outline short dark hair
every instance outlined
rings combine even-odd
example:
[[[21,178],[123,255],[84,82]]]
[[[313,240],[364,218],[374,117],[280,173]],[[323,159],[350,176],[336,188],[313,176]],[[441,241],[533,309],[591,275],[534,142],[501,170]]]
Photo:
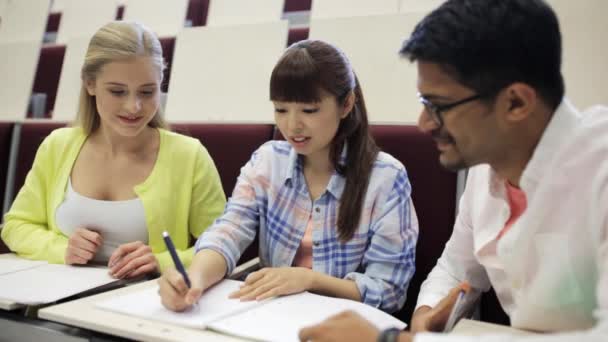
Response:
[[[404,43],[399,53],[411,61],[419,60],[439,64],[455,80],[479,93],[494,95],[507,86],[516,82],[523,82],[534,88],[547,105],[553,109],[557,108],[563,97],[565,90],[561,69],[561,35],[558,20],[553,10],[542,0],[448,0],[418,23],[410,37]]]

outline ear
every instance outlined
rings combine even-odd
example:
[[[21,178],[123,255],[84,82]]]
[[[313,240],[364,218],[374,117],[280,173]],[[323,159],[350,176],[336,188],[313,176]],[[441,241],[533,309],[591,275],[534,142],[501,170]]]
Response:
[[[96,88],[95,81],[90,79],[86,79],[88,80],[83,80],[83,82],[88,94],[91,96],[95,96],[96,94]]]
[[[505,98],[504,107],[506,110],[506,119],[511,122],[519,122],[528,118],[535,110],[538,104],[539,99],[537,91],[529,85],[524,83],[514,83],[505,89]]]
[[[343,111],[342,116],[341,114],[341,119],[344,119],[353,109],[355,104],[356,98],[354,92],[355,91],[350,91],[349,94],[344,102]]]

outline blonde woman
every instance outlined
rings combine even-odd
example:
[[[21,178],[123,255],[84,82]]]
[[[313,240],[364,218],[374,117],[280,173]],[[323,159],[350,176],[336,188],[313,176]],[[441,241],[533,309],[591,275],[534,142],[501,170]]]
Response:
[[[191,237],[198,237],[224,210],[225,197],[216,168],[208,153],[198,140],[170,132],[160,113],[160,87],[163,77],[164,63],[160,43],[152,32],[138,23],[111,22],[100,29],[91,39],[82,69],[82,84],[79,107],[74,127],[59,129],[50,134],[41,145],[25,182],[6,216],[1,238],[12,251],[25,258],[46,260],[53,263],[84,264],[95,262],[108,263],[112,277],[123,278],[158,272],[172,263],[162,239],[162,231],[167,230],[172,236],[182,262],[189,264],[193,256],[193,249],[190,245]]]

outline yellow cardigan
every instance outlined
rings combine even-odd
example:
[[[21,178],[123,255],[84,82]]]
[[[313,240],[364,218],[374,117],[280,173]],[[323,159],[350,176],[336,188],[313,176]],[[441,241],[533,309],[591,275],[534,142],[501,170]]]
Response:
[[[156,162],[151,173],[144,182],[134,187],[134,191],[143,203],[149,238],[148,243],[157,257],[161,270],[173,264],[162,238],[162,231],[166,230],[170,233],[178,253],[185,265],[189,265],[194,255],[194,247],[190,247],[190,235],[196,238],[223,212],[226,200],[217,170],[207,151],[198,140],[165,130],[160,129],[160,147]],[[86,138],[81,128],[62,128],[52,132],[43,142],[37,152],[33,165],[9,212],[4,217],[5,223],[1,233],[2,239],[11,250],[23,257],[31,259],[46,260],[52,263],[63,263],[69,239],[57,227],[55,216],[56,209],[63,202],[69,177],[74,163]]]

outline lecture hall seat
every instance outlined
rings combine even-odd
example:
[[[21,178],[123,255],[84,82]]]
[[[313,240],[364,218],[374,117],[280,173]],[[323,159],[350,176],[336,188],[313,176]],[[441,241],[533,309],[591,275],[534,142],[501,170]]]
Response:
[[[38,148],[45,138],[54,130],[66,126],[66,122],[52,122],[44,120],[46,121],[27,121],[21,124],[21,131],[19,145],[17,152],[17,163],[15,171],[15,181],[13,185],[13,199],[18,193],[25,181],[27,174],[31,168]]]
[[[7,174],[9,163],[9,159],[12,133],[14,125],[10,122],[0,122],[0,208],[3,208],[3,205],[5,190]],[[0,254],[9,252],[8,248],[0,238]],[[3,221],[0,217],[0,222]]]
[[[269,124],[174,124],[172,127],[174,131],[197,138],[208,150],[216,166],[221,177],[222,185],[227,198],[231,196],[233,190],[241,169],[249,160],[253,152],[264,143],[272,138],[273,132],[273,125]],[[258,256],[258,241],[257,236],[253,242],[243,253],[238,264],[248,261]]]

